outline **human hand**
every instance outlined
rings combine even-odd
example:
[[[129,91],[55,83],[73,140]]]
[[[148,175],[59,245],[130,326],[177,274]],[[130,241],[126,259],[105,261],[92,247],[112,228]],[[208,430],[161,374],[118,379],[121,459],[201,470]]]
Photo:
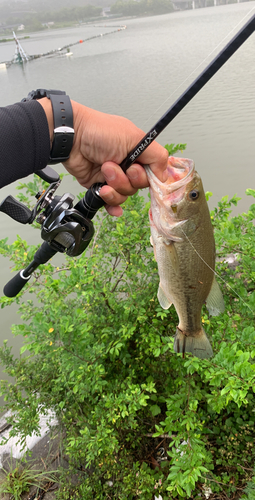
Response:
[[[119,166],[122,161],[144,136],[144,132],[135,126],[131,121],[119,116],[110,115],[93,110],[74,101],[72,101],[75,136],[69,159],[63,163],[68,172],[74,176],[82,186],[88,188],[96,182],[108,182],[100,191],[100,196],[105,201],[107,211],[112,215],[119,216],[123,213],[120,205],[131,195],[135,193],[138,189],[148,187],[149,185],[145,170],[140,164],[136,163],[129,168],[125,174]],[[149,164],[152,170],[160,180],[165,181],[167,177],[166,171],[168,154],[166,150],[154,141],[139,158],[142,164]],[[53,135],[53,126],[48,117],[49,128]],[[45,105],[49,111],[49,100]],[[44,99],[38,101],[43,105]]]

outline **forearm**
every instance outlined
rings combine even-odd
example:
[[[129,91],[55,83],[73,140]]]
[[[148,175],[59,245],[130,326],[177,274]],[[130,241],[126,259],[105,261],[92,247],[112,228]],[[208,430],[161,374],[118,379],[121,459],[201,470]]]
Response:
[[[48,123],[44,111],[37,101],[32,101],[25,103],[19,103],[9,106],[0,109],[0,134],[1,138],[0,143],[0,188],[45,167],[48,161],[50,153],[50,144]]]

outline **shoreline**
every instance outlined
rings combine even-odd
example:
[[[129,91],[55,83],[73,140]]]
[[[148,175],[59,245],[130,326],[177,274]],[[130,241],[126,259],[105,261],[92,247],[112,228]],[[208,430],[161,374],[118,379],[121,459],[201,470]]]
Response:
[[[9,458],[13,458],[17,460],[23,458],[27,453],[28,449],[31,450],[43,439],[50,434],[52,428],[58,426],[58,422],[55,415],[52,411],[49,411],[45,414],[41,414],[39,424],[40,431],[40,435],[38,435],[34,432],[31,436],[26,436],[26,442],[27,448],[23,449],[19,442],[21,438],[19,434],[17,437],[10,437],[10,432],[13,424],[9,421],[13,417],[15,420],[15,415],[9,410],[2,415],[0,419],[0,439],[8,440],[8,443],[2,443],[0,449],[0,467],[3,467],[3,463]]]

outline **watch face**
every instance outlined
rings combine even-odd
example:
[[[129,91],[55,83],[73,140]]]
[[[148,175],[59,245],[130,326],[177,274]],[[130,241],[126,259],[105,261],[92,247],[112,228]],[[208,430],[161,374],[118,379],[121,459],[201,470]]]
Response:
[[[21,102],[26,102],[32,100],[38,100],[42,98],[46,97],[50,99],[50,95],[66,95],[66,91],[56,90],[49,89],[51,90],[43,89],[37,89],[30,92],[29,92],[28,96],[22,99]]]

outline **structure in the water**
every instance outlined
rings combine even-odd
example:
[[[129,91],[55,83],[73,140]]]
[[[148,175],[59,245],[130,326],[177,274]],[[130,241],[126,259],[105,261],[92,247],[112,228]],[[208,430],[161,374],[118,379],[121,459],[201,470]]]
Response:
[[[22,47],[13,30],[13,35],[16,45],[16,47],[14,57],[12,62],[15,63],[22,63],[27,62],[30,58],[26,53]]]
[[[20,63],[22,64],[28,61],[44,57],[51,57],[56,55],[65,56],[70,56],[74,54],[70,50],[70,46],[74,46],[87,41],[118,32],[122,31],[122,30],[126,29],[126,25],[122,25],[118,27],[112,26],[106,26],[109,28],[116,28],[112,31],[106,32],[91,36],[85,39],[81,39],[76,42],[70,43],[60,48],[56,49],[43,53],[32,55],[28,55],[22,47],[15,33],[13,32],[14,41],[16,45],[15,54],[11,61],[6,61],[0,62],[0,69],[5,69],[9,67],[15,63]],[[100,26],[93,26],[96,27],[102,27]]]

